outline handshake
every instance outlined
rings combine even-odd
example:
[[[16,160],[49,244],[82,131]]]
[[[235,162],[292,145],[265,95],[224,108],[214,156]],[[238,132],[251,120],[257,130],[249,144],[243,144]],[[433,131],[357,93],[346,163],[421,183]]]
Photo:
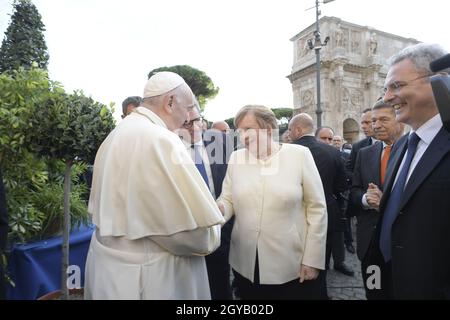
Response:
[[[224,206],[222,202],[216,202],[220,211],[221,211],[222,215],[226,214],[225,213],[225,209]]]

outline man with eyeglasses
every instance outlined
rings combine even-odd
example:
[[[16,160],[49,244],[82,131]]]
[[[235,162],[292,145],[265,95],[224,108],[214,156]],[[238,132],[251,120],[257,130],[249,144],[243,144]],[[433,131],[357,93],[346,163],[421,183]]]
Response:
[[[115,128],[100,146],[95,159],[93,180],[88,209],[97,228],[92,238],[86,264],[85,299],[211,299],[204,256],[214,251],[220,245],[220,225],[224,220],[212,196],[182,143],[174,132],[190,121],[194,108],[195,98],[190,88],[180,76],[171,72],[159,72],[150,78],[145,87],[142,103]]]
[[[372,109],[372,119],[373,129],[378,142],[370,146],[361,149],[358,154],[353,175],[350,198],[354,207],[359,211],[356,215],[357,221],[357,229],[356,234],[358,259],[361,261],[366,253],[373,235],[373,231],[378,222],[380,215],[378,211],[378,203],[374,194],[382,191],[389,159],[393,156],[392,147],[394,144],[403,134],[404,125],[396,121],[394,109],[391,104],[387,104],[380,98],[374,105]],[[362,270],[363,281],[367,281],[367,274]],[[373,198],[376,202],[371,202]]]
[[[393,148],[397,151],[390,161],[386,175],[379,209],[381,216],[363,263],[365,270],[370,266],[378,266],[378,286],[371,285],[369,298],[378,299],[450,299],[450,199],[448,190],[450,185],[450,133],[445,130],[435,101],[429,79],[427,75],[431,74],[430,63],[446,54],[441,46],[421,43],[404,49],[389,59],[389,69],[385,82],[385,92],[384,101],[394,108],[397,121],[408,124],[413,130],[397,141]],[[373,271],[368,271],[369,278]]]
[[[220,196],[222,189],[222,183],[226,174],[228,159],[232,150],[232,144],[227,148],[226,142],[228,141],[225,134],[216,130],[211,130],[203,131],[203,123],[198,103],[196,103],[192,115],[192,120],[184,124],[185,133],[182,137],[191,156],[205,183],[208,187],[213,197],[216,199]],[[232,300],[232,295],[230,281],[230,268],[228,260],[230,243],[231,232],[233,225],[233,221],[229,220],[222,228],[221,233],[221,245],[215,252],[205,257],[207,268],[212,300]]]

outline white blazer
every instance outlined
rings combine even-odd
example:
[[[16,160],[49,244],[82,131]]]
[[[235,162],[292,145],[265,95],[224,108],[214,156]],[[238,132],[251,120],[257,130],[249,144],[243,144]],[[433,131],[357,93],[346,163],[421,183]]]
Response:
[[[326,203],[321,179],[309,149],[299,145],[283,144],[280,150],[267,160],[258,160],[246,149],[237,150],[231,155],[226,176],[224,180],[222,193],[218,201],[225,206],[225,219],[229,220],[234,213],[235,220],[231,238],[229,261],[232,268],[246,278],[253,282],[256,256],[258,250],[260,284],[281,284],[298,278],[301,264],[321,269],[325,268],[325,256],[327,225]]]

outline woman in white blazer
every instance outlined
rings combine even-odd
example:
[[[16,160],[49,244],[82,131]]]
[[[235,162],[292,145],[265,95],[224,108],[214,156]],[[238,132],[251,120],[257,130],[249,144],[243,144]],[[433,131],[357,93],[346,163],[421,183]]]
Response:
[[[235,125],[238,129],[241,141],[245,148],[233,152],[230,158],[221,196],[218,200],[219,207],[227,221],[235,214],[235,221],[231,238],[229,261],[234,273],[236,293],[242,299],[296,299],[319,298],[320,292],[318,281],[314,281],[325,265],[325,251],[327,228],[326,204],[321,180],[309,149],[298,145],[280,144],[273,138],[278,137],[278,128],[275,114],[265,106],[249,105],[242,108],[235,117]]]

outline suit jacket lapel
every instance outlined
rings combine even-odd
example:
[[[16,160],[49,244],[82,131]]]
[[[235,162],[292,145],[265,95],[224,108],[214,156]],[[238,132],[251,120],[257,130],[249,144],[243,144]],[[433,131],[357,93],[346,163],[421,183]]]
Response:
[[[444,155],[450,151],[450,134],[443,127],[438,133],[429,146],[414,169],[407,183],[402,197],[401,208],[405,205],[420,185],[432,171],[440,161]]]

